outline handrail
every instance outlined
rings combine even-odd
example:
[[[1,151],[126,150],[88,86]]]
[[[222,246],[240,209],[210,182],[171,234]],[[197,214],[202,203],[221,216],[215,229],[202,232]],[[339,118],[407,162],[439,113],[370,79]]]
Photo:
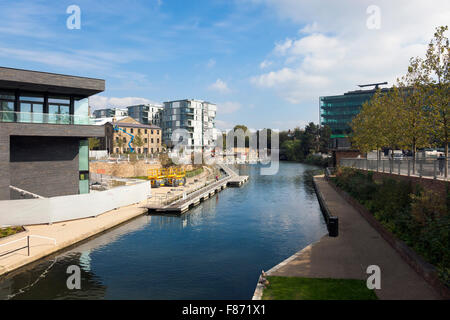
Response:
[[[30,256],[30,238],[32,237],[50,240],[53,240],[55,247],[56,245],[56,240],[57,239],[44,236],[36,235],[27,235],[27,236],[2,244],[0,244],[0,247],[12,244],[18,242],[22,240],[27,239],[27,245],[7,252],[2,254],[0,254],[0,257],[2,257],[11,253],[18,251],[22,249],[28,248],[28,256]]]

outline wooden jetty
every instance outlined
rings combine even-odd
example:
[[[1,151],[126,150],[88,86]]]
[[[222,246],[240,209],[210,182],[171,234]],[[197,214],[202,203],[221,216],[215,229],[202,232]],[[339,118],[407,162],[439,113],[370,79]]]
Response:
[[[149,210],[149,213],[161,213],[182,214],[219,192],[230,186],[231,187],[241,187],[250,178],[247,176],[240,176],[227,166],[222,165],[218,166],[228,175],[212,183],[190,193],[176,200],[169,204],[161,206],[149,205],[144,206]]]

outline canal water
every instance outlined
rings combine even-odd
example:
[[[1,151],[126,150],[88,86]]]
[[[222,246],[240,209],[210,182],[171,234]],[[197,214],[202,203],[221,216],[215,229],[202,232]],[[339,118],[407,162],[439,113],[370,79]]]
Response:
[[[0,299],[251,299],[261,270],[267,270],[306,246],[320,239],[327,231],[311,181],[311,174],[317,167],[302,164],[281,162],[278,174],[273,176],[260,176],[260,167],[244,165],[240,167],[241,174],[250,174],[250,181],[241,188],[228,188],[180,217],[158,216],[142,216],[107,232],[15,272],[0,280]],[[81,290],[68,290],[66,283],[68,277],[67,268],[72,265],[80,266],[81,272]]]

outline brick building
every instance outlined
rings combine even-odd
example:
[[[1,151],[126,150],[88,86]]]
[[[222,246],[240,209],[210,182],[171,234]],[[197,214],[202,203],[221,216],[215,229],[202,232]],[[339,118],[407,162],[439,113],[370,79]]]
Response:
[[[130,117],[127,117],[119,121],[114,120],[105,124],[105,137],[101,139],[100,148],[111,153],[121,154],[133,151],[137,154],[156,154],[162,152],[162,131],[160,127],[154,125],[142,124]]]

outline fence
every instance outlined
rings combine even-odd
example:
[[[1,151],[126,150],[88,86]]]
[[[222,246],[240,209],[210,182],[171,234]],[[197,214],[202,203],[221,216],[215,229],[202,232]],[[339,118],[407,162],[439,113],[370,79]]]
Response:
[[[448,180],[445,176],[445,165],[446,163],[448,168],[448,161],[437,159],[407,159],[397,160],[387,159],[375,160],[363,158],[340,159],[340,166],[345,167],[349,167],[363,170],[381,172],[400,175],[422,177]]]
[[[11,200],[0,201],[0,226],[15,226],[52,223],[97,216],[108,211],[121,207],[141,202],[148,199],[151,194],[150,182],[146,181],[135,185],[119,187],[110,190],[85,194],[39,199]]]

